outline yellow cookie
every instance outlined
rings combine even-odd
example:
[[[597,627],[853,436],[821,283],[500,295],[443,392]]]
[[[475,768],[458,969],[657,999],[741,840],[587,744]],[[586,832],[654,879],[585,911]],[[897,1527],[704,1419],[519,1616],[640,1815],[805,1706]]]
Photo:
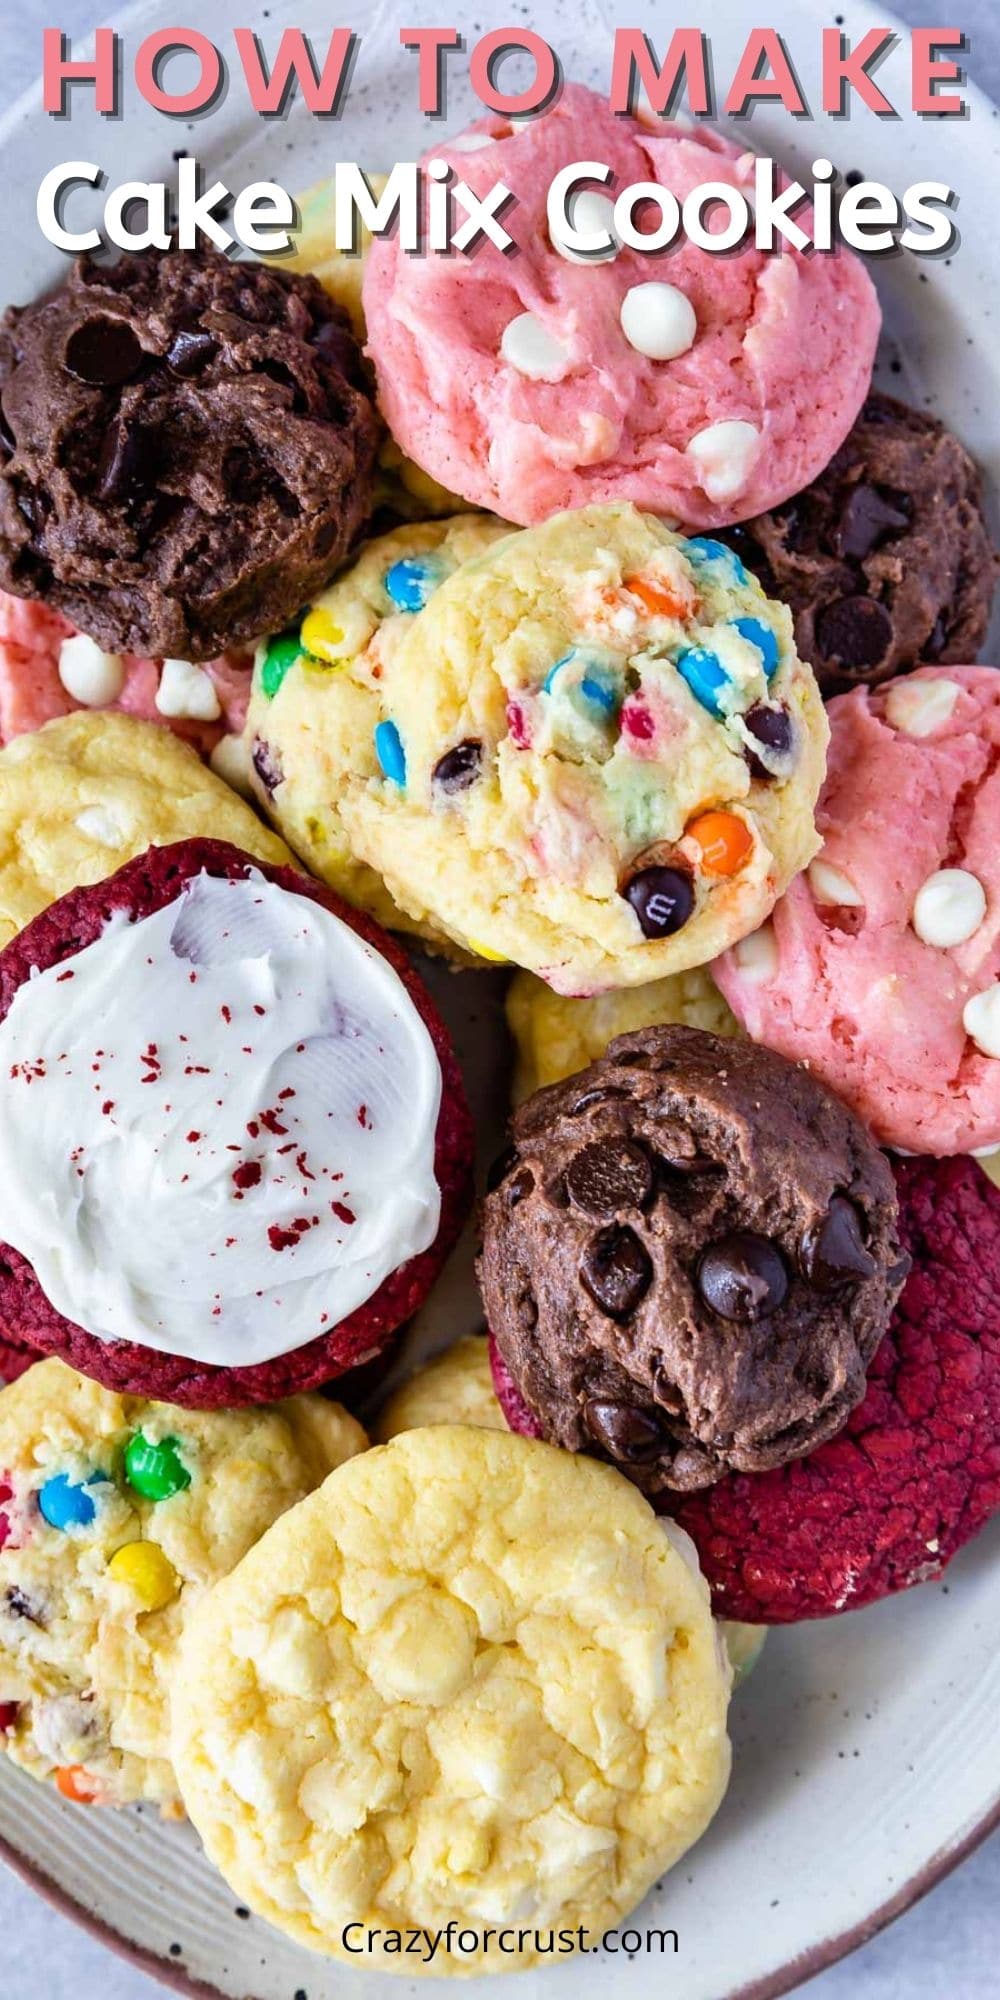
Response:
[[[358,786],[377,783],[380,772],[375,733],[381,714],[379,685],[416,613],[460,564],[480,554],[511,530],[486,515],[467,514],[399,528],[368,543],[350,568],[305,612],[299,632],[281,635],[258,651],[246,726],[259,797],[288,841],[314,874],[388,927],[412,931],[456,956],[463,956],[429,923],[412,921],[395,906],[379,874],[352,855],[340,813],[341,774],[347,769]]]
[[[78,711],[16,738],[0,751],[0,946],[49,904],[76,887],[101,881],[148,848],[198,836],[224,839],[269,863],[288,863],[293,859],[282,841],[264,826],[252,808],[200,762],[195,752],[164,728],[119,714]]]
[[[507,1424],[494,1391],[486,1339],[481,1336],[464,1337],[415,1372],[413,1376],[392,1394],[378,1414],[374,1432],[377,1441],[384,1442],[403,1432],[423,1426],[448,1423],[470,1424],[482,1428],[506,1431]],[[719,1632],[727,1648],[737,1684],[747,1677],[758,1660],[769,1628],[720,1619]]]
[[[334,241],[333,180],[324,178],[295,199],[301,221],[293,254],[276,260],[281,267],[313,274],[332,298],[348,312],[357,339],[364,345],[366,333],[361,290],[372,235],[361,223],[357,227],[357,249],[352,252],[337,250]],[[388,435],[378,457],[380,474],[374,503],[408,521],[460,512],[466,504],[406,457]],[[382,195],[388,180],[386,175],[370,173],[367,178],[375,199]]]
[[[400,1973],[516,1969],[536,1958],[531,1932],[582,1927],[589,1936],[617,1923],[705,1829],[725,1792],[730,1761],[726,1722],[730,1675],[716,1642],[706,1590],[687,1538],[662,1527],[638,1492],[610,1468],[533,1441],[467,1426],[416,1429],[344,1467],[283,1520],[211,1594],[189,1624],[172,1690],[172,1750],[186,1805],[210,1856],[245,1903],[305,1945]],[[449,1952],[445,1941],[431,1964],[395,1954],[386,1935],[413,1927],[433,1935],[450,1921],[479,1932],[477,1949]],[[502,1953],[499,1929],[516,1948]]]
[[[828,727],[814,676],[795,653],[790,612],[770,599],[728,548],[699,536],[688,540],[625,504],[582,508],[508,537],[461,567],[435,590],[393,650],[376,685],[378,773],[363,746],[359,763],[343,754],[328,778],[355,859],[380,873],[395,901],[417,924],[430,923],[469,950],[534,970],[562,994],[588,994],[642,984],[706,963],[762,922],[789,881],[818,849],[813,813],[824,769]]]
[[[52,1778],[68,1798],[118,1805],[147,1798],[176,1813],[180,1797],[169,1759],[167,1684],[177,1644],[187,1619],[210,1585],[231,1570],[270,1524],[346,1458],[365,1449],[365,1432],[337,1403],[305,1395],[268,1408],[231,1412],[196,1412],[109,1392],[54,1359],[46,1359],[0,1393],[0,1459],[6,1539],[0,1551],[0,1696],[8,1724],[0,1742],[11,1759],[39,1778]]]
[[[662,1023],[685,1023],[721,1036],[738,1035],[740,1028],[705,967],[679,973],[641,987],[608,992],[589,999],[561,996],[532,974],[518,973],[511,982],[507,998],[507,1017],[516,1048],[514,1100],[520,1102],[540,1088],[578,1072],[602,1055],[614,1037]]]

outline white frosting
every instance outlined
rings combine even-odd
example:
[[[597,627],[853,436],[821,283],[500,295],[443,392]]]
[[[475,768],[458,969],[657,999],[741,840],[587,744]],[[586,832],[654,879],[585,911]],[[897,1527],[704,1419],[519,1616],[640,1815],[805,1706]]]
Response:
[[[886,699],[886,717],[892,727],[905,734],[918,739],[931,735],[950,719],[961,690],[956,682],[944,678],[925,681],[904,679],[893,684]]]
[[[685,453],[694,461],[699,479],[707,496],[713,500],[724,501],[733,498],[743,491],[747,483],[760,446],[760,433],[754,424],[744,420],[724,420],[709,426],[689,439]]]
[[[817,858],[809,866],[807,873],[810,889],[816,902],[824,906],[863,907],[864,899],[854,883],[844,872],[821,858]]]
[[[969,940],[979,928],[986,914],[987,900],[983,885],[974,874],[962,868],[947,868],[937,871],[927,878],[916,895],[912,913],[913,929],[923,942],[940,949],[949,949]]]
[[[59,678],[65,690],[75,702],[87,707],[104,707],[118,700],[124,687],[125,673],[123,661],[119,655],[104,652],[93,639],[81,632],[65,638],[61,643],[58,664]]]
[[[162,664],[155,704],[159,713],[168,718],[214,721],[221,715],[221,708],[216,690],[209,674],[201,667],[179,659],[167,658]]]
[[[52,1305],[99,1339],[125,1338],[152,1349],[224,1366],[249,1365],[291,1351],[327,1331],[372,1296],[388,1275],[435,1240],[441,1208],[433,1158],[442,1076],[431,1038],[393,968],[329,911],[254,874],[238,883],[195,877],[175,902],[136,923],[117,913],[92,945],[22,984],[0,1029],[0,1236],[30,1260]]]
[[[526,312],[516,316],[504,329],[500,345],[500,357],[528,379],[556,381],[564,375],[570,364],[570,355],[534,314]]]
[[[697,335],[697,320],[693,306],[685,293],[673,285],[655,281],[634,285],[625,294],[620,307],[621,326],[627,340],[634,350],[651,359],[663,361],[674,359],[691,349]]]
[[[966,1033],[974,1042],[981,1053],[990,1058],[1000,1058],[1000,983],[996,983],[968,999],[963,1010],[962,1021]]]
[[[777,944],[773,927],[769,921],[738,942],[733,951],[734,960],[742,977],[747,983],[760,984],[768,982],[777,973],[779,958]]]

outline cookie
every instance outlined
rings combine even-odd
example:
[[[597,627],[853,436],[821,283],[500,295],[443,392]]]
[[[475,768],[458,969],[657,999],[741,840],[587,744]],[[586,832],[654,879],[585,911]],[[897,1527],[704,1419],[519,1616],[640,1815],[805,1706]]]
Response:
[[[362,1962],[381,1969],[478,1972],[531,1964],[534,1930],[583,1930],[585,1946],[630,1910],[708,1825],[728,1782],[728,1670],[718,1650],[705,1588],[685,1542],[667,1539],[644,1500],[609,1469],[497,1431],[442,1425],[409,1433],[341,1469],[270,1532],[190,1619],[173,1687],[172,1751],[185,1803],[209,1854],[243,1902],[302,1944],[346,1958],[344,1926],[356,1922]],[[432,1965],[393,1956],[386,1929],[437,1931],[450,1922],[479,1931],[478,1950],[442,1944]],[[501,1956],[494,1927],[513,1925],[509,1945]]]
[[[699,1489],[731,1470],[758,1471],[792,1460],[838,1431],[864,1394],[866,1373],[908,1268],[898,1238],[895,1194],[888,1164],[854,1116],[806,1072],[745,1041],[728,1041],[676,1024],[621,1037],[586,1071],[538,1093],[516,1112],[484,1206],[479,1278],[489,1326],[503,1361],[546,1438],[573,1451],[598,1451],[651,1495]]]
[[[510,1428],[523,1435],[534,1436],[531,1414],[506,1375],[518,1416],[509,1426],[492,1376],[495,1368],[501,1381],[505,1372],[493,1343],[480,1335],[462,1337],[419,1369],[391,1395],[380,1411],[372,1435],[383,1444],[403,1432],[437,1424],[456,1423],[500,1431]],[[757,1662],[766,1637],[766,1627],[721,1620],[719,1630],[730,1659],[736,1684],[745,1679]]]
[[[685,1023],[725,1037],[739,1033],[738,1025],[716,987],[707,968],[698,968],[637,988],[606,992],[591,999],[563,997],[529,973],[517,973],[510,983],[505,1007],[516,1053],[513,1094],[517,1103],[538,1089],[587,1068],[617,1036],[668,1023]]]
[[[73,891],[41,915],[0,953],[0,1319],[111,1388],[202,1408],[266,1401],[330,1380],[380,1354],[427,1295],[462,1225],[470,1195],[471,1127],[460,1076],[446,1031],[406,959],[378,928],[293,870],[269,867],[221,841],[194,840],[151,850],[101,884]]]
[[[612,201],[627,188],[656,182],[682,201],[694,187],[713,182],[753,195],[755,158],[712,133],[669,125],[653,133],[583,86],[563,83],[548,114],[515,124],[493,116],[452,141],[436,139],[429,159],[441,159],[481,197],[500,180],[515,198],[500,219],[517,247],[511,254],[480,240],[473,256],[413,256],[392,236],[372,244],[362,292],[381,406],[393,436],[418,464],[470,502],[527,525],[560,509],[624,500],[702,528],[738,521],[779,503],[818,475],[849,430],[867,393],[880,323],[877,296],[861,260],[846,252],[806,256],[784,245],[778,257],[747,247],[721,257],[682,237],[660,254],[623,246],[609,226]],[[551,183],[565,167],[595,161],[612,169],[607,192],[580,191],[571,220],[609,257],[582,255],[549,230],[545,207]]]
[[[941,1575],[950,1560],[1000,1508],[1000,1342],[996,1306],[1000,1272],[1000,1194],[970,1160],[898,1161],[894,1169],[899,1194],[901,1231],[914,1264],[888,1333],[871,1364],[867,1395],[838,1437],[798,1464],[756,1477],[731,1478],[682,1502],[676,1515],[697,1543],[720,1615],[774,1624],[849,1610]]]
[[[249,788],[249,775],[243,776],[242,737],[250,688],[252,653],[234,651],[198,667],[179,661],[167,662],[106,653],[59,613],[41,604],[0,591],[0,744],[37,729],[53,719],[83,710],[124,713],[148,722],[161,722],[209,759],[218,751],[217,768],[226,781]]]
[[[640,984],[703,963],[758,924],[788,880],[815,852],[813,810],[823,768],[827,724],[813,677],[795,655],[787,610],[765,598],[737,558],[713,541],[683,539],[628,505],[584,509],[507,538],[465,564],[436,589],[392,649],[373,691],[379,717],[371,737],[382,772],[373,779],[368,742],[346,742],[329,789],[354,856],[381,875],[396,904],[416,923],[432,925],[475,954],[513,960],[569,995]]]
[[[171,1668],[184,1624],[212,1583],[232,1569],[273,1521],[367,1442],[360,1426],[335,1402],[308,1396],[252,1412],[194,1413],[109,1392],[53,1359],[37,1363],[0,1397],[0,1746],[14,1762],[76,1801],[121,1805],[148,1798],[174,1814],[181,1808],[170,1760],[168,1703]]]
[[[292,860],[287,847],[221,779],[205,768],[191,749],[161,728],[122,715],[79,713],[56,720],[0,750],[0,945],[5,944],[34,917],[72,889],[98,884],[123,863],[153,848],[211,834],[264,861],[279,864]]]
[[[360,354],[346,320],[315,281],[205,250],[133,253],[109,268],[81,258],[60,290],[20,310],[9,310],[0,329],[0,374],[4,421],[0,450],[0,587],[60,611],[108,652],[198,663],[283,624],[336,572],[370,513],[378,426],[366,389]]]
[[[798,652],[812,664],[824,696],[834,695],[860,684],[872,686],[921,664],[974,661],[986,635],[998,566],[983,514],[981,475],[964,446],[932,415],[874,391],[867,399],[849,436],[816,480],[780,507],[729,531],[726,538],[769,592],[792,608]]]
[[[886,1145],[939,1157],[1000,1145],[1000,725],[1000,675],[993,668],[926,668],[874,690],[858,689],[830,703],[830,761],[817,815],[823,852],[790,888],[767,927],[713,965],[713,975],[748,1034],[809,1067],[843,1097]]]
[[[432,926],[413,921],[395,905],[378,872],[352,854],[340,809],[340,795],[346,773],[352,785],[363,789],[379,780],[378,731],[382,713],[381,684],[415,615],[448,576],[510,531],[486,516],[464,514],[450,520],[401,527],[366,544],[355,562],[288,632],[278,635],[259,649],[246,733],[256,795],[313,874],[391,928],[411,930],[439,946],[444,943]]]
[[[359,345],[365,347],[367,336],[362,299],[362,283],[372,236],[360,219],[356,223],[356,247],[352,252],[337,249],[334,238],[334,179],[323,179],[295,198],[300,220],[292,254],[280,257],[279,268],[314,275],[337,306],[346,312]],[[464,503],[404,455],[393,439],[386,433],[379,448],[374,495],[374,510],[404,520],[422,520],[461,512]],[[386,188],[389,176],[370,172],[365,175],[376,201]]]

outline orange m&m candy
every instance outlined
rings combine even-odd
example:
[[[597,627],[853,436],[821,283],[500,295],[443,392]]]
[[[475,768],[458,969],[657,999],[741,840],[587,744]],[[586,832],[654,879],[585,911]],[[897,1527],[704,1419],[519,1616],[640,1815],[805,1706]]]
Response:
[[[94,1803],[99,1795],[99,1787],[96,1780],[81,1765],[57,1768],[54,1775],[57,1788],[64,1797],[78,1803]]]
[[[753,850],[753,837],[745,821],[734,814],[723,810],[709,810],[699,815],[688,824],[685,832],[699,848],[702,869],[706,875],[721,878],[732,876],[743,867]]]
[[[623,579],[625,589],[637,598],[650,615],[682,619],[689,617],[694,607],[693,595],[675,590],[663,579],[654,579],[633,573]]]

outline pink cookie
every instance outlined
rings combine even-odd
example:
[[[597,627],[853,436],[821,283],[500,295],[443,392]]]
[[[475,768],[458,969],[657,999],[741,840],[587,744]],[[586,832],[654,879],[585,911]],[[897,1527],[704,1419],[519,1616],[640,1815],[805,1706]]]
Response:
[[[0,743],[37,729],[52,719],[91,705],[129,714],[143,720],[166,723],[207,758],[222,737],[241,733],[247,709],[253,654],[234,649],[200,668],[212,683],[220,712],[216,720],[201,720],[189,714],[166,715],[155,705],[161,678],[161,662],[130,655],[122,657],[122,683],[116,699],[94,704],[74,699],[59,676],[62,643],[76,634],[76,628],[59,613],[36,601],[22,599],[0,591]],[[177,698],[184,703],[183,688]]]
[[[552,246],[545,203],[554,175],[576,161],[602,162],[614,171],[608,194],[654,180],[682,199],[699,184],[720,181],[753,193],[753,159],[711,132],[657,128],[612,115],[605,100],[580,85],[567,85],[551,112],[516,128],[496,116],[433,148],[481,197],[500,179],[517,197],[501,219],[518,246],[512,254],[480,241],[473,255],[407,255],[395,239],[378,238],[371,250],[364,288],[365,311],[383,411],[396,439],[418,464],[467,500],[521,524],[537,523],[559,509],[625,500],[700,527],[717,527],[767,510],[811,482],[846,437],[867,391],[880,323],[877,295],[861,262],[850,254],[762,254],[753,247],[719,257],[679,237],[674,249],[649,256],[624,246],[605,261],[574,261]],[[589,229],[611,203],[592,186],[572,212],[574,226]]]
[[[787,891],[769,924],[720,959],[712,970],[727,1000],[752,1037],[807,1065],[866,1120],[881,1142],[902,1150],[943,1156],[1000,1146],[1000,674],[992,667],[925,668],[873,690],[859,688],[832,701],[828,772],[817,813],[823,852]]]

